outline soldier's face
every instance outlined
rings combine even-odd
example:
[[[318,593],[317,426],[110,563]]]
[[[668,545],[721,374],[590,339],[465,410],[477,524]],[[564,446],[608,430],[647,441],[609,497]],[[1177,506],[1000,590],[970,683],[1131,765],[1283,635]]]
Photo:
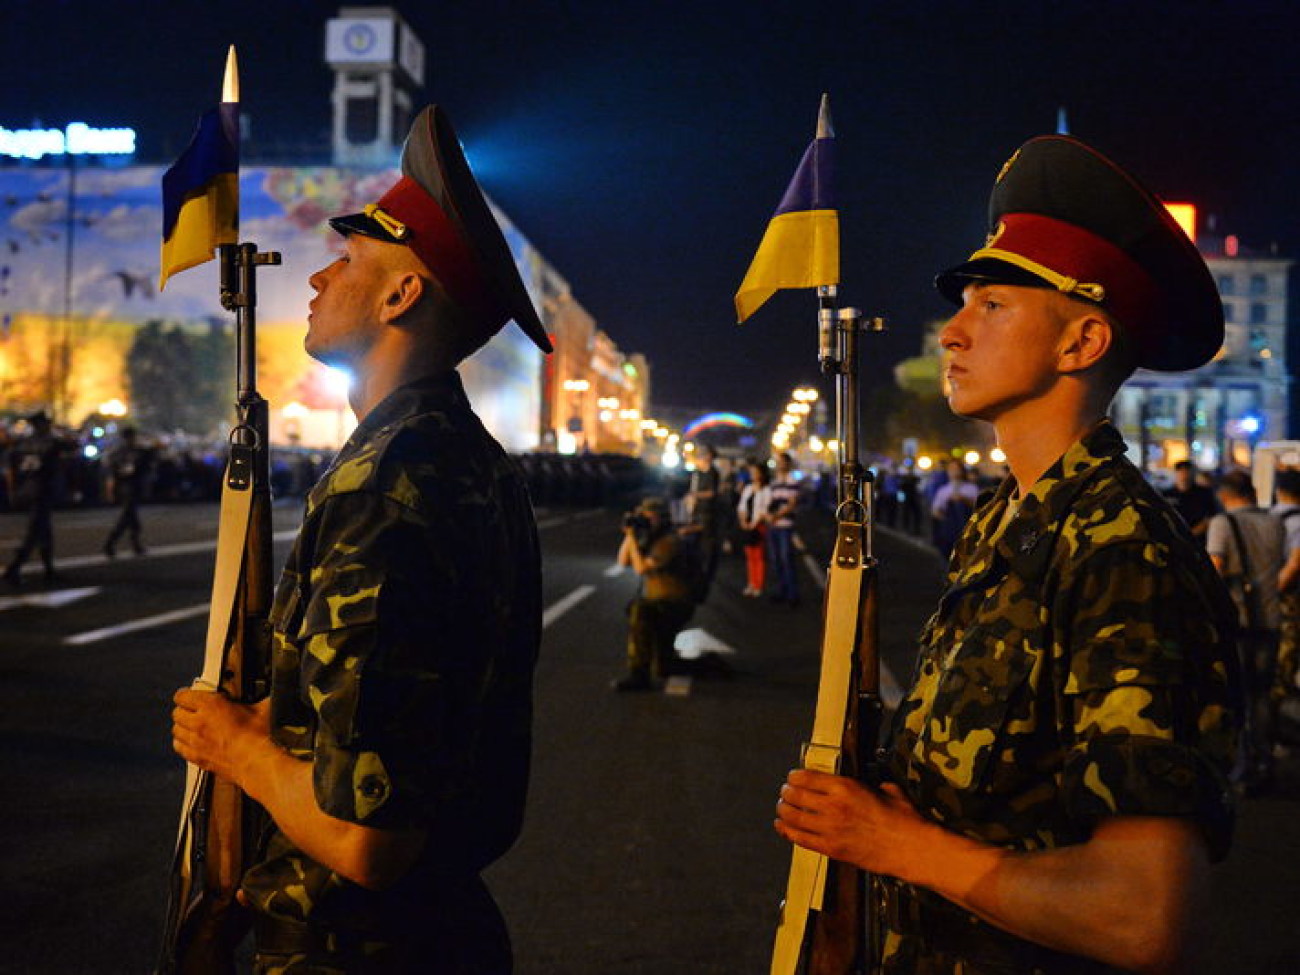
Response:
[[[963,306],[938,334],[944,360],[944,387],[950,406],[956,414],[994,422],[1019,405],[1035,400],[1050,390],[1059,377],[1059,350],[1065,320],[1059,305],[1060,296],[1049,289],[975,282],[963,290]]]
[[[361,362],[380,331],[380,309],[387,292],[390,275],[383,248],[394,246],[352,233],[346,238],[344,255],[309,278],[309,284],[317,293],[309,305],[308,330],[303,343],[307,353],[321,362],[336,366],[353,366]]]

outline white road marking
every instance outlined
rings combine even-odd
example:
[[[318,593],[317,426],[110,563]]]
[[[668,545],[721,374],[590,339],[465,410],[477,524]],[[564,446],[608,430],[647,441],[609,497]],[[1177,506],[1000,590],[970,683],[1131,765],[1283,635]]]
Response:
[[[206,602],[194,606],[134,620],[113,626],[84,632],[66,637],[63,641],[64,645],[81,646],[100,642],[123,635],[205,615],[209,612],[210,603]]]
[[[544,611],[542,619],[542,626],[544,630],[596,591],[596,587],[592,585],[584,585],[577,588],[554,603]]]
[[[41,608],[58,608],[99,593],[103,587],[94,586],[57,590],[49,592],[0,597],[0,611],[26,606]]]
[[[102,553],[91,555],[59,558],[54,561],[56,570],[90,567],[121,562],[127,564],[136,560],[215,551],[218,541],[214,538],[208,540],[152,546],[151,545],[143,556],[125,555],[118,559],[110,559]],[[275,543],[294,539],[298,533],[297,529],[274,533],[271,538]],[[42,570],[38,562],[28,562],[23,568],[23,574],[35,573]]]
[[[612,564],[603,571],[603,575],[608,578],[612,578],[620,576],[625,572],[627,567],[616,564]]]
[[[82,646],[100,642],[131,633],[166,625],[204,615],[208,612],[210,603],[206,603],[125,622],[116,625],[70,635],[63,640],[64,645]],[[546,628],[595,592],[595,586],[585,585],[577,588],[547,608],[543,614],[542,627]]]

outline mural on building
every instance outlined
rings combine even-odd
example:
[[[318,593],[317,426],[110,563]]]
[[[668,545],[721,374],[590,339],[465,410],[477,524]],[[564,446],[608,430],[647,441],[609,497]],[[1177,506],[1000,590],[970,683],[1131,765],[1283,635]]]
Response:
[[[47,406],[74,425],[115,397],[131,404],[125,361],[139,328],[151,320],[199,333],[233,320],[219,305],[215,261],[182,273],[158,292],[161,166],[71,167],[0,168],[0,406],[19,409]],[[282,254],[283,264],[258,275],[259,387],[272,406],[272,435],[275,440],[333,446],[352,423],[342,391],[301,349],[312,272],[334,260],[341,240],[325,223],[328,216],[357,210],[378,198],[396,178],[396,172],[317,167],[245,167],[241,174],[241,239]],[[465,364],[461,372],[480,417],[509,450],[533,450],[539,441],[542,368],[538,350],[511,326]],[[530,287],[540,260],[526,238],[498,212],[506,237]]]

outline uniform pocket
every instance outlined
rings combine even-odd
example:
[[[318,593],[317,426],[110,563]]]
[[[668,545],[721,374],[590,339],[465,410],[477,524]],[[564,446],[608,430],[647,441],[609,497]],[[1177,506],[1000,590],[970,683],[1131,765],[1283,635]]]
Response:
[[[357,737],[356,720],[362,670],[375,645],[381,584],[376,582],[331,589],[327,592],[314,594],[305,604],[298,633],[301,661],[298,677],[300,695],[318,715],[320,727],[334,744],[345,747]]]
[[[1018,699],[1039,655],[1026,643],[1010,646],[983,627],[969,629],[938,670],[936,687],[929,713],[915,746],[923,763],[962,790],[978,788],[988,779],[990,765],[999,750],[999,741],[1009,717],[1013,702]]]

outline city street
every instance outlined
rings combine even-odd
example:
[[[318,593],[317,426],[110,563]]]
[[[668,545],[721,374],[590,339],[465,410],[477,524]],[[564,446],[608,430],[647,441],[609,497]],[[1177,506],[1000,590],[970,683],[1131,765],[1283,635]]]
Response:
[[[732,662],[734,677],[679,683],[671,694],[615,695],[607,687],[622,665],[625,604],[636,588],[633,575],[613,569],[619,510],[556,508],[538,512],[545,555],[545,632],[537,681],[535,771],[525,830],[517,846],[487,877],[511,925],[520,975],[692,975],[765,972],[790,855],[770,826],[778,787],[811,726],[819,625],[820,575],[827,558],[828,520],[813,513],[804,519],[803,605],[797,610],[741,597],[741,561],[725,558],[713,592],[684,635],[684,654],[713,649]],[[147,555],[108,561],[99,550],[115,512],[105,508],[56,512],[60,582],[49,590],[29,571],[21,593],[0,592],[0,760],[5,771],[5,799],[0,809],[0,973],[144,973],[154,961],[183,776],[168,740],[169,695],[199,671],[216,521],[215,505],[145,507]],[[1300,890],[1300,763],[1292,758],[1276,795],[1243,802],[1236,845],[1228,861],[1215,869],[1200,973],[1269,973],[1300,970],[1292,932]],[[941,563],[928,546],[883,529],[876,536],[881,565],[882,646],[889,673],[905,682],[912,639],[940,592]],[[301,511],[292,501],[275,506],[276,553],[282,560]],[[23,530],[21,515],[0,515],[0,551],[7,555]]]

